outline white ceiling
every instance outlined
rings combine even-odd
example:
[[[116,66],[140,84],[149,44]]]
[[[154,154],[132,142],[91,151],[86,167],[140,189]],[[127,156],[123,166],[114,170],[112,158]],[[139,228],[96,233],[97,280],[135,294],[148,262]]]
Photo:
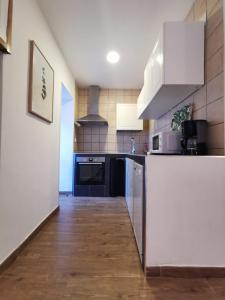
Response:
[[[79,86],[86,86],[94,84],[100,85],[103,88],[140,88],[143,84],[143,71],[149,55],[153,47],[156,38],[161,26],[162,22],[174,20],[183,20],[194,0],[38,0],[50,26],[72,72]],[[110,65],[106,60],[106,55],[108,51],[113,49],[120,53],[121,59],[119,63],[115,65]]]

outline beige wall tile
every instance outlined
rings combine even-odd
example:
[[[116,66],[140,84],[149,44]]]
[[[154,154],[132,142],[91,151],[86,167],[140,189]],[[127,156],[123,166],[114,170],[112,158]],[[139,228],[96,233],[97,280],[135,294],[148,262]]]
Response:
[[[119,144],[123,144],[124,142],[124,136],[123,135],[119,135],[117,134],[116,138],[117,140],[118,145]]]
[[[147,135],[143,135],[145,136],[140,136],[139,142],[142,144],[145,144],[146,142],[147,140],[148,142]]]
[[[92,151],[100,151],[100,143],[97,143],[93,142],[92,145]]]
[[[223,45],[224,38],[223,33],[223,23],[221,22],[215,29],[213,33],[206,40],[206,55],[207,59],[208,59],[220,49]]]
[[[125,152],[130,152],[131,151],[131,147],[130,143],[124,143],[123,150]]]
[[[107,143],[101,143],[100,141],[99,146],[99,151],[103,151],[101,152],[106,151],[107,151]]]
[[[132,90],[127,89],[129,90],[124,89],[123,91],[123,95],[126,96],[130,96],[132,92],[130,91]]]
[[[92,143],[99,143],[100,141],[100,135],[99,134],[97,135],[92,135],[92,141],[91,139]]]
[[[85,143],[91,143],[92,141],[92,135],[88,134],[84,134],[84,139],[83,139]]]
[[[207,120],[211,126],[216,124],[223,123],[224,121],[224,100],[222,97],[222,99],[215,101],[211,103],[207,106]]]
[[[139,89],[134,89],[136,90],[131,90],[131,94],[132,96],[136,96],[138,99],[138,97],[140,94],[141,90]]]
[[[100,130],[100,135],[105,134],[109,133],[108,132],[108,127],[101,127]]]
[[[101,89],[100,92],[100,97],[104,96],[108,96],[109,94],[109,90],[107,89]]]
[[[77,138],[79,142],[84,142],[84,135],[83,134],[79,134],[78,136],[77,134]]]
[[[222,97],[223,97],[224,93],[224,75],[225,74],[221,73],[213,79],[207,84],[207,103],[209,103],[218,99]]]
[[[207,68],[206,69],[206,73],[207,81],[211,80],[212,79],[223,71],[224,67],[224,48],[222,47],[208,60],[206,64]]]
[[[218,9],[222,7],[223,5],[223,0],[207,0],[207,14],[210,15],[216,10],[216,8]]]
[[[112,152],[117,150],[115,149],[117,148],[115,143],[108,143],[108,151]]]
[[[81,118],[85,116],[86,115],[85,111],[78,111],[78,118]]]
[[[209,155],[218,156],[224,156],[224,149],[209,149],[208,153]]]
[[[88,142],[90,143],[86,143],[85,141],[84,146],[84,151],[91,151],[92,149],[92,143]]]
[[[84,143],[79,142],[77,145],[78,152],[79,151],[84,151]]]
[[[122,143],[118,143],[117,146],[117,151],[122,153],[123,151],[124,153],[124,146],[123,148],[124,144]]]
[[[190,10],[185,19],[185,21],[191,22],[194,21],[194,6],[192,6],[191,10]]]
[[[196,111],[194,111],[193,115],[193,119],[196,120],[202,119],[206,120],[206,106],[205,106],[201,108]]]
[[[216,5],[209,15],[208,15],[206,27],[206,36],[208,37],[213,33],[215,29],[223,20],[223,9],[222,7],[218,7],[218,5]]]
[[[79,88],[78,91],[78,95],[81,96],[86,96],[87,94],[87,89],[85,89]]]
[[[117,140],[116,135],[112,134],[108,134],[107,139],[108,143],[116,143]]]
[[[207,0],[207,14],[211,14],[210,13],[213,9],[217,3],[217,0]]]
[[[84,135],[91,135],[92,131],[90,127],[83,127],[84,129]]]
[[[100,142],[102,143],[106,143],[107,141],[107,134],[100,134],[99,138],[100,136]]]
[[[194,4],[194,20],[197,21],[205,20],[206,18],[206,0],[196,0]]]
[[[100,128],[98,127],[92,127],[91,129],[92,135],[99,135],[100,133]]]
[[[197,110],[202,107],[206,105],[206,86],[204,86],[201,88],[194,94],[193,99],[194,106],[193,107],[194,110]]]
[[[100,106],[104,104],[105,105],[107,105],[108,101],[108,96],[101,96],[100,94],[99,101]]]
[[[217,148],[223,149],[224,147],[224,123],[213,126],[210,126],[208,129],[208,139],[209,149],[219,149]]]

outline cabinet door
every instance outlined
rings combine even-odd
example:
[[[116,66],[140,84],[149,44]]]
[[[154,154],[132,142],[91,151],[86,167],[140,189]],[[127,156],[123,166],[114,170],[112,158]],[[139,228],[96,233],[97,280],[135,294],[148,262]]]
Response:
[[[117,130],[135,130],[139,131],[143,130],[143,120],[138,120],[137,104],[117,104]]]
[[[133,210],[133,226],[139,252],[141,258],[142,260],[143,247],[142,242],[143,244],[143,166],[139,164],[135,163],[134,164],[134,176],[133,180],[134,184],[134,189]]]
[[[151,87],[151,93],[150,98],[154,97],[164,82],[164,76],[163,59],[164,61],[163,52],[163,34],[162,32],[159,36],[152,53],[150,60],[149,73],[150,81],[149,83]]]
[[[134,165],[134,161],[128,158],[126,158],[126,194],[125,192],[126,197],[126,201],[129,214],[132,224],[133,222],[133,179]]]
[[[153,50],[146,65],[144,73],[144,85],[138,99],[137,106],[138,104],[138,117],[140,117],[143,112],[155,96],[162,85],[163,85],[164,81],[164,64],[163,41],[163,32],[161,32],[158,37]]]

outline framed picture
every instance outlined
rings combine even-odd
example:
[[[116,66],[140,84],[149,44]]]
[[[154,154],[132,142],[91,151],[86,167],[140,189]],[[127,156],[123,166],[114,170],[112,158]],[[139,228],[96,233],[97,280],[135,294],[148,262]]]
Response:
[[[6,53],[10,54],[11,52],[11,48],[12,30],[12,24],[13,4],[13,0],[0,0],[0,50]]]
[[[50,123],[54,122],[53,121],[53,109],[54,87],[54,71],[34,41],[31,41],[30,46],[30,60],[29,83],[29,89],[28,110],[29,112]]]

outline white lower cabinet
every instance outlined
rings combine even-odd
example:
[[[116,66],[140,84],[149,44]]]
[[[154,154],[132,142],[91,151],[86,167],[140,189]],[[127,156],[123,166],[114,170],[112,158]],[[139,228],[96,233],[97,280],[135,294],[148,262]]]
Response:
[[[132,159],[126,158],[126,201],[129,214],[133,228],[137,244],[140,257],[142,262],[143,252],[143,182],[144,178],[143,177],[143,166],[133,161]]]
[[[126,194],[126,201],[129,214],[132,224],[133,222],[133,184],[134,166],[134,161],[128,158],[126,158],[126,190],[125,188]]]
[[[143,166],[139,164],[135,163],[134,162],[133,190],[134,190],[133,197],[133,227],[138,248],[141,259],[142,261],[143,248],[143,244],[142,246],[143,240]]]

